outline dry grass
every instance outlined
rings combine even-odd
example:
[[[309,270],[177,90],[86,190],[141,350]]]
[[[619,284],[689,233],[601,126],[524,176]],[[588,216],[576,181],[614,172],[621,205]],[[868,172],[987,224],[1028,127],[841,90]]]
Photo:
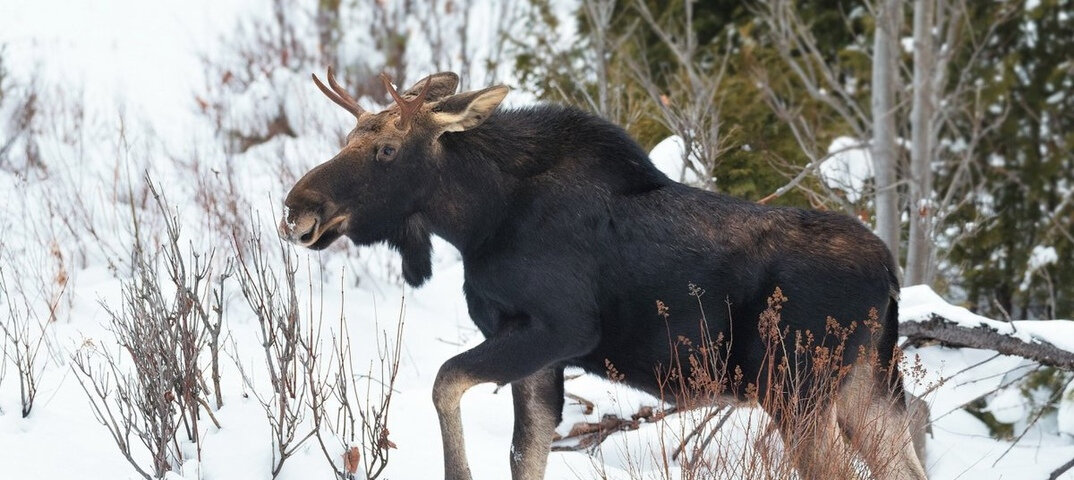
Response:
[[[626,457],[626,469],[636,478],[689,479],[819,479],[918,478],[903,463],[917,461],[922,452],[912,439],[922,443],[928,407],[918,399],[907,411],[900,390],[894,387],[901,355],[887,362],[869,348],[846,349],[849,338],[860,328],[868,329],[873,338],[881,332],[875,310],[862,321],[841,322],[829,317],[823,332],[793,331],[782,319],[782,307],[789,300],[776,288],[757,324],[765,347],[762,367],[756,378],[747,378],[739,368],[729,368],[729,349],[734,339],[710,335],[702,316],[697,337],[669,339],[680,363],[656,370],[664,404],[674,406],[654,413],[651,407],[629,419],[607,418],[599,424],[580,424],[574,433],[594,456],[598,477],[607,478],[606,468],[600,463],[605,449],[617,443],[613,440],[601,444],[615,431],[637,429],[641,423],[658,422],[659,436],[651,452],[637,452],[618,445],[616,454]],[[925,375],[919,361],[911,367],[908,382],[920,381]],[[607,365],[609,381],[623,380],[613,365]],[[658,314],[668,320],[668,309],[658,301]],[[703,290],[691,285],[691,294],[700,300]],[[661,473],[655,475],[643,464],[655,464]]]

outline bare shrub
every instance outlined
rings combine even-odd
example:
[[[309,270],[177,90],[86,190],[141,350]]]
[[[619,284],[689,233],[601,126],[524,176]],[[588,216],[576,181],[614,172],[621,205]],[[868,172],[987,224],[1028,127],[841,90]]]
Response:
[[[0,137],[0,169],[27,174],[34,170],[44,173],[48,170],[42,159],[35,133],[41,111],[39,100],[39,84],[35,81],[17,83],[13,81],[4,61],[4,46],[0,45],[0,115],[0,122],[5,122]]]
[[[309,300],[301,300],[296,282],[297,267],[294,250],[278,239],[264,240],[259,233],[251,233],[247,245],[235,244],[238,257],[236,272],[243,297],[256,318],[263,362],[272,393],[264,394],[264,386],[256,384],[244,365],[236,346],[231,352],[248,391],[262,407],[270,427],[272,448],[271,472],[274,477],[280,474],[287,460],[298,451],[307,440],[315,438],[326,460],[339,479],[377,479],[384,473],[395,445],[390,439],[388,421],[402,350],[402,334],[405,316],[402,303],[394,334],[376,327],[376,355],[363,370],[357,364],[346,319],[341,309],[338,322],[326,339],[322,290],[318,317],[314,317],[314,275],[309,275]]]
[[[47,335],[47,328],[54,318],[55,310],[66,287],[66,279],[58,286],[59,290],[53,295],[44,297],[49,315],[42,320],[36,307],[39,302],[27,291],[26,284],[21,282],[13,286],[10,282],[6,259],[0,259],[5,261],[0,266],[0,305],[6,306],[7,316],[0,323],[3,335],[0,341],[3,345],[3,355],[0,359],[0,383],[4,378],[8,361],[12,364],[18,377],[22,418],[28,417],[32,412],[45,366],[40,354],[48,352]]]
[[[572,21],[560,15],[549,1],[534,1],[521,10],[522,20],[531,27],[525,30],[511,29],[502,36],[515,54],[515,70],[524,89],[542,93],[546,97],[581,106],[614,123],[632,131],[651,117],[648,94],[635,88],[633,73],[621,66],[620,55],[633,41],[641,20],[634,20],[626,25],[615,25],[615,12],[622,5],[615,0],[583,0],[578,11],[579,27],[591,33],[566,46],[561,40],[570,30],[563,27]]]
[[[203,92],[195,97],[196,103],[217,132],[221,134],[228,152],[241,153],[271,140],[279,135],[296,136],[292,120],[284,108],[285,92],[279,90],[284,86],[272,81],[273,77],[314,64],[318,54],[301,41],[310,25],[306,24],[309,17],[304,14],[288,14],[288,1],[272,0],[269,5],[272,13],[268,18],[259,18],[236,25],[236,34],[221,40],[232,49],[228,59],[203,58],[206,80]],[[235,104],[244,96],[258,96],[243,108],[236,109]],[[324,6],[332,2],[319,2]]]
[[[794,330],[782,321],[782,307],[788,300],[778,287],[768,300],[768,308],[761,314],[758,326],[765,349],[762,368],[755,379],[742,378],[741,372],[735,372],[728,383],[725,367],[716,389],[730,392],[760,406],[772,420],[770,429],[753,447],[761,453],[729,465],[751,478],[786,478],[794,472],[805,478],[885,478],[897,469],[910,445],[911,418],[903,413],[901,390],[892,383],[899,373],[900,353],[893,359],[880,359],[875,349],[862,346],[855,350],[847,350],[848,340],[860,329],[865,329],[874,342],[882,330],[875,308],[866,319],[846,321],[828,317],[823,332]],[[716,356],[717,362],[705,366],[705,350],[720,351],[723,339],[717,338],[712,346],[691,350],[690,359],[700,358],[701,372],[691,370],[687,395],[710,399],[713,386],[711,368],[725,366],[727,359]],[[773,429],[780,433],[781,444],[778,450],[765,438]],[[843,430],[854,432],[844,440]],[[889,444],[892,439],[903,444]],[[758,463],[756,458],[769,459]]]
[[[721,122],[722,95],[721,86],[727,69],[729,54],[716,52],[714,47],[699,44],[696,35],[697,28],[693,23],[693,2],[684,2],[682,24],[677,24],[673,21],[662,21],[655,16],[645,0],[636,0],[633,6],[645,23],[671,53],[675,63],[660,73],[666,83],[663,87],[651,70],[652,62],[644,56],[645,48],[637,46],[642,58],[624,57],[635,82],[649,95],[651,101],[658,109],[657,121],[681,139],[684,170],[693,172],[700,180],[704,188],[715,190],[715,174],[722,154],[730,148],[727,130]]]
[[[0,316],[0,342],[3,354],[0,358],[0,381],[2,381],[9,361],[18,377],[22,418],[31,415],[38,392],[49,359],[58,360],[52,347],[50,326],[57,321],[62,302],[66,295],[69,279],[65,258],[56,241],[41,241],[47,248],[7,248],[7,242],[0,242],[0,311],[6,310],[6,315]]]
[[[304,344],[302,361],[308,381],[311,385],[310,404],[316,437],[326,459],[341,480],[357,480],[359,467],[363,470],[365,479],[379,478],[388,463],[391,449],[396,445],[389,439],[388,416],[401,356],[402,334],[405,318],[405,303],[401,302],[394,338],[390,340],[386,331],[377,336],[377,360],[371,359],[365,374],[361,374],[356,370],[346,319],[341,314],[337,329],[331,336],[331,347],[325,363],[319,363],[323,357],[320,337],[321,323],[310,324]]]
[[[505,42],[500,41],[519,19],[525,2],[518,0],[487,2],[468,0],[421,2],[388,2],[377,0],[340,1],[334,0],[296,4],[282,0],[263,1],[267,15],[237,24],[234,33],[221,40],[228,48],[220,57],[203,56],[205,87],[195,98],[198,107],[224,142],[229,153],[240,154],[281,137],[295,137],[308,130],[336,133],[341,141],[347,132],[337,125],[335,115],[306,115],[292,107],[304,97],[296,94],[296,83],[309,88],[309,72],[322,70],[326,65],[335,66],[342,82],[356,100],[384,103],[387,97],[377,74],[385,72],[398,81],[418,79],[429,69],[454,70],[460,74],[461,86],[466,90],[474,81],[479,86],[491,85],[507,62]],[[313,108],[306,111],[323,112],[328,110]]]
[[[259,328],[258,332],[273,394],[266,396],[259,394],[252,380],[243,369],[237,351],[234,359],[246,384],[263,408],[270,425],[272,440],[271,472],[274,478],[279,474],[285,463],[314,432],[301,431],[307,414],[305,402],[311,390],[299,370],[299,353],[303,340],[299,317],[299,303],[295,281],[296,268],[292,252],[280,240],[275,241],[283,260],[283,278],[278,277],[275,272],[276,267],[266,255],[266,245],[259,233],[254,233],[246,249],[241,245],[234,245],[238,251],[237,275],[243,296],[256,317]]]
[[[203,376],[202,355],[208,344],[212,359],[215,393],[220,406],[218,358],[219,336],[223,319],[222,294],[212,283],[220,278],[212,271],[213,255],[181,248],[179,220],[165,205],[165,201],[147,178],[157,211],[164,217],[165,231],[164,242],[156,253],[148,251],[143,235],[136,236],[132,252],[134,277],[122,284],[122,299],[119,306],[101,304],[110,316],[109,326],[121,351],[114,351],[89,339],[74,355],[72,367],[98,421],[107,428],[124,457],[145,478],[159,478],[184,461],[176,434],[183,431],[186,440],[197,445],[200,460],[200,423],[202,410],[216,423],[205,397],[207,390]],[[152,461],[147,465],[135,459],[132,449],[135,440],[148,450]],[[136,212],[131,214],[137,232],[141,220]]]
[[[248,214],[251,209],[249,202],[241,190],[241,182],[234,168],[233,159],[230,154],[225,154],[225,160],[219,165],[212,165],[204,160],[200,153],[195,152],[187,159],[176,159],[175,163],[188,172],[194,183],[194,201],[205,213],[203,217],[207,233],[215,234],[213,238],[222,242],[228,242],[238,239],[244,243],[249,241],[247,235],[252,229]]]
[[[138,473],[147,480],[160,477],[170,470],[174,458],[169,446],[174,434],[173,423],[174,411],[166,401],[163,410],[153,408],[163,402],[155,402],[138,391],[141,386],[137,377],[129,375],[115,360],[120,354],[87,339],[84,345],[72,356],[72,367],[75,371],[77,380],[89,399],[89,406],[98,422],[106,427],[121,453]],[[136,441],[149,449],[152,457],[152,466],[146,465],[134,458]],[[161,395],[158,388],[149,385],[149,389]],[[145,422],[141,421],[143,415],[147,417]]]

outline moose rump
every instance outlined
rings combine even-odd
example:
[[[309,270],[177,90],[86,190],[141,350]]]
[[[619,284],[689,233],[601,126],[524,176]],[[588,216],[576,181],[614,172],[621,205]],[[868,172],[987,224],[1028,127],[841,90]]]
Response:
[[[885,246],[855,219],[830,213],[763,206],[673,182],[655,168],[642,149],[622,129],[592,115],[566,107],[543,105],[511,110],[497,108],[508,90],[501,86],[456,94],[458,77],[450,73],[432,74],[401,94],[384,78],[395,105],[377,114],[365,111],[337,84],[329,70],[329,88],[316,80],[322,92],[356,116],[357,123],[341,152],[300,179],[286,198],[280,236],[316,250],[345,235],[359,245],[385,241],[401,252],[406,282],[420,286],[431,274],[429,236],[438,234],[459,249],[464,262],[464,292],[471,317],[486,338],[481,344],[444,362],[432,389],[443,439],[445,479],[469,479],[459,402],[464,391],[479,383],[511,384],[515,408],[511,464],[513,480],[543,478],[550,445],[563,408],[563,367],[575,365],[675,401],[687,400],[667,391],[669,378],[721,374],[721,393],[757,398],[773,415],[785,441],[811,445],[792,457],[802,478],[817,478],[850,444],[880,478],[925,478],[909,437],[898,369],[892,363],[897,332],[895,264]],[[818,363],[848,359],[820,382]],[[784,372],[790,384],[771,376],[774,370]],[[696,362],[699,352],[717,361]],[[823,393],[814,386],[831,384],[833,390]]]

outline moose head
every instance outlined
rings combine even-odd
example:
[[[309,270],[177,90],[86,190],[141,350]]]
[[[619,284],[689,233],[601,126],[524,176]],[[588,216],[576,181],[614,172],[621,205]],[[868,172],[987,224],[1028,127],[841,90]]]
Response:
[[[409,283],[418,284],[430,275],[427,257],[423,259],[420,251],[428,242],[428,234],[415,239],[410,224],[429,202],[439,177],[442,138],[446,133],[466,131],[480,125],[496,108],[509,91],[504,85],[456,94],[458,75],[448,72],[436,73],[423,79],[400,95],[386,74],[380,77],[395,103],[379,113],[366,112],[337,82],[329,66],[326,85],[314,74],[313,81],[327,97],[352,114],[358,123],[347,136],[342,150],[331,159],[308,172],[297,182],[286,197],[284,214],[279,226],[280,236],[298,245],[317,250],[325,248],[344,235],[360,246],[386,241],[402,251],[404,258],[404,277]],[[409,258],[406,249],[416,242],[417,259]]]

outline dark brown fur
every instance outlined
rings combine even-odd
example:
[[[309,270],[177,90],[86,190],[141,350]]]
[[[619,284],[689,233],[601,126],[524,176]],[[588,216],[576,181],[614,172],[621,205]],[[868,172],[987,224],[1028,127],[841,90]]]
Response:
[[[433,391],[444,438],[446,479],[469,479],[457,403],[465,390],[478,382],[515,383],[516,427],[512,472],[515,479],[542,478],[551,433],[563,404],[562,368],[571,364],[602,375],[610,362],[629,385],[660,395],[656,372],[671,365],[690,365],[685,353],[672,348],[678,337],[698,339],[702,307],[708,335],[732,339],[726,348],[727,368],[741,370],[747,380],[761,383],[765,349],[757,321],[777,286],[787,298],[781,314],[785,327],[823,334],[828,316],[845,324],[867,320],[872,309],[879,313],[878,331],[859,328],[845,340],[847,351],[873,351],[884,369],[892,357],[897,334],[895,263],[883,243],[855,219],[832,213],[765,206],[675,183],[655,168],[643,150],[619,127],[575,109],[549,105],[502,111],[495,108],[507,90],[497,87],[453,95],[455,76],[439,74],[436,92],[409,126],[397,127],[392,109],[376,114],[362,113],[342,152],[311,171],[289,192],[281,235],[311,248],[323,248],[343,234],[360,245],[386,241],[402,253],[405,281],[418,286],[431,275],[429,236],[438,234],[460,250],[465,265],[465,293],[471,317],[486,338],[482,344],[445,362]],[[902,417],[901,379],[894,375],[872,374],[854,384],[869,383],[881,397],[861,400],[887,406],[879,414]],[[923,478],[921,465],[905,463],[890,478]],[[810,362],[792,362],[791,367],[809,377]],[[657,300],[668,307],[666,319],[656,311]],[[703,296],[691,295],[690,284],[705,290]],[[895,433],[885,441],[898,442],[904,437]],[[824,400],[817,408],[836,408]],[[395,151],[386,159],[385,146]]]

